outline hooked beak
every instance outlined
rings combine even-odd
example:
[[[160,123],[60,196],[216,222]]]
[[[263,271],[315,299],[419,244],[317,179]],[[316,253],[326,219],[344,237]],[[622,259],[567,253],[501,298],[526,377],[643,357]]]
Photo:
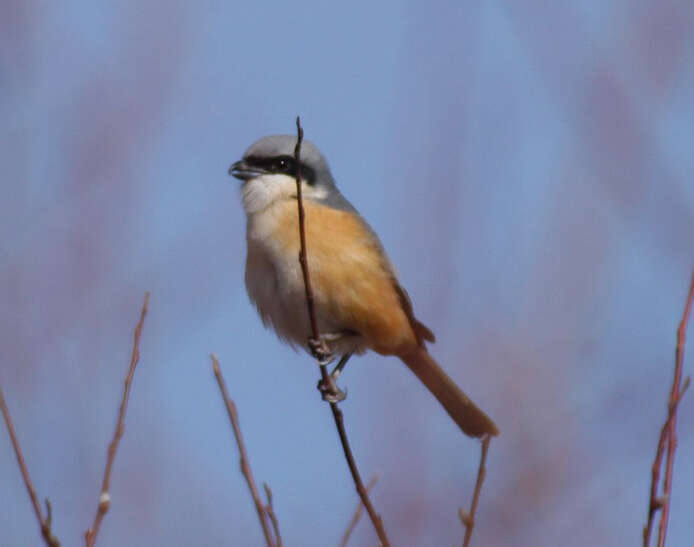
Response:
[[[257,167],[251,166],[243,159],[233,163],[229,169],[228,173],[236,178],[245,182],[260,175],[265,174],[265,171]]]

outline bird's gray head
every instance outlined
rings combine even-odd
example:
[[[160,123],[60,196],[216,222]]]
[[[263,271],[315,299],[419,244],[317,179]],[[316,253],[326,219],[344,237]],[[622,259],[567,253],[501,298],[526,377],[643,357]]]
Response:
[[[262,211],[278,200],[296,198],[296,182],[297,164],[294,157],[294,153],[297,137],[289,135],[275,135],[262,138],[249,147],[241,160],[234,163],[228,171],[231,175],[243,181],[242,193],[244,208],[248,214]],[[306,199],[329,202],[340,196],[337,190],[327,162],[314,144],[303,140],[300,153],[302,184],[302,193]]]

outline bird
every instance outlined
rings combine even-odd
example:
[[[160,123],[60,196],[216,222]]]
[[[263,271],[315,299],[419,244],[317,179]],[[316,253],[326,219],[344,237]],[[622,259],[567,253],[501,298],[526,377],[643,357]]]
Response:
[[[425,343],[436,341],[433,332],[415,317],[410,298],[399,282],[394,269],[377,234],[338,189],[326,159],[313,142],[302,140],[298,165],[294,153],[298,137],[294,135],[270,135],[255,141],[229,169],[229,174],[241,181],[241,198],[247,221],[246,231],[247,251],[245,274],[246,289],[265,326],[273,329],[280,339],[295,347],[304,348],[314,354],[322,347],[321,357],[342,356],[332,376],[336,379],[350,356],[370,350],[385,356],[398,356],[435,397],[462,431],[470,437],[496,436],[499,432],[495,422],[468,397],[430,355]],[[320,340],[313,340],[310,320],[306,306],[306,293],[299,256],[300,244],[296,175],[300,168],[305,225],[306,255]],[[345,395],[333,394],[338,400]]]

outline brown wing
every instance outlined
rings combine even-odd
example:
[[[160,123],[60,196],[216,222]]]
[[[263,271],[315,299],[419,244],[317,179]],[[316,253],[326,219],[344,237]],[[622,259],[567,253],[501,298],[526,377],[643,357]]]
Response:
[[[304,204],[306,216],[306,233],[309,265],[316,306],[319,315],[329,317],[331,323],[359,333],[372,350],[385,355],[400,354],[411,350],[413,346],[423,346],[423,340],[434,340],[433,332],[414,318],[409,298],[397,281],[391,265],[377,237],[365,222],[357,215],[347,211],[320,206],[308,200]],[[289,202],[286,213],[289,224],[276,239],[294,248],[288,253],[295,255],[298,251],[298,242],[295,210]]]
[[[398,296],[402,307],[409,320],[411,326],[417,338],[417,341],[420,346],[424,345],[424,341],[435,342],[435,335],[427,326],[415,318],[411,301],[407,291],[400,285],[395,277],[391,279]]]

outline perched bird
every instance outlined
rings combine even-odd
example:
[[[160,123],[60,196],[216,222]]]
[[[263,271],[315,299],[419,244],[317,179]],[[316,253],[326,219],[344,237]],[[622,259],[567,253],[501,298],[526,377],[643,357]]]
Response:
[[[352,354],[360,354],[369,349],[381,354],[398,356],[439,401],[463,432],[469,436],[498,435],[495,423],[468,398],[428,353],[424,342],[436,340],[431,330],[415,318],[408,294],[400,285],[389,260],[377,235],[338,189],[326,161],[315,145],[305,140],[301,148],[301,168],[307,254],[318,327],[323,342],[330,353],[342,355],[335,377]],[[273,328],[280,338],[293,345],[310,348],[311,328],[306,306],[305,286],[298,257],[300,246],[295,175],[298,167],[293,156],[297,138],[289,135],[266,136],[249,147],[241,160],[230,166],[229,173],[243,182],[241,189],[243,205],[247,216],[247,257],[245,279],[247,290],[265,325]]]

